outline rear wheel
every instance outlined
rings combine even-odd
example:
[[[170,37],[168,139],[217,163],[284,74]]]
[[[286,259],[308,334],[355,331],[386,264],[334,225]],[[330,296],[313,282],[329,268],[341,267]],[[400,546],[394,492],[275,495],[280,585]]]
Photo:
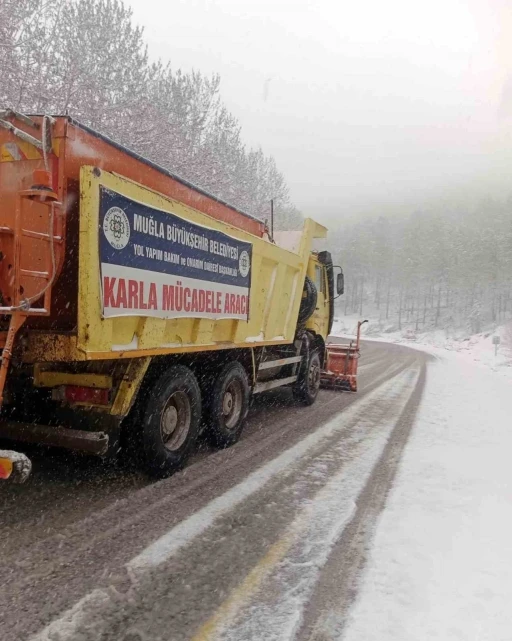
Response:
[[[207,427],[206,437],[215,446],[221,448],[229,447],[238,441],[241,435],[248,410],[249,398],[249,387],[247,375],[244,368],[239,362],[233,361],[225,366],[218,375],[210,395],[208,404],[205,410],[205,420]]]
[[[293,394],[296,400],[305,405],[312,405],[317,398],[320,387],[320,381],[321,365],[320,354],[318,350],[314,349],[304,359],[300,366],[298,378],[293,388]]]
[[[158,379],[147,398],[147,404],[142,421],[142,445],[144,453],[146,470],[153,476],[163,478],[182,468],[194,447],[198,436],[201,413],[201,395],[197,381],[193,373],[186,367],[177,365],[170,368]]]

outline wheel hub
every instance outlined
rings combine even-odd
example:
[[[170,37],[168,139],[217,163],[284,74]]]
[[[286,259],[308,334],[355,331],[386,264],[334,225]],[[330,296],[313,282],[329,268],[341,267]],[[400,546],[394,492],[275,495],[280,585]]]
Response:
[[[233,380],[226,388],[222,401],[222,409],[225,427],[229,429],[234,429],[238,425],[242,410],[242,404],[243,392],[242,387],[239,381]]]
[[[177,426],[178,422],[178,414],[177,409],[173,406],[168,406],[163,415],[162,424],[162,431],[163,435],[169,437],[173,433]]]
[[[225,415],[229,415],[232,410],[233,406],[233,396],[230,391],[227,391],[224,396],[223,403],[223,412]]]
[[[316,364],[312,364],[310,368],[309,375],[309,381],[310,387],[314,390],[318,388],[320,384],[320,368]]]
[[[160,426],[161,434],[164,445],[167,449],[175,451],[179,449],[185,441],[190,428],[192,417],[192,411],[189,398],[186,392],[180,390],[173,393],[169,398],[166,406],[161,415]]]

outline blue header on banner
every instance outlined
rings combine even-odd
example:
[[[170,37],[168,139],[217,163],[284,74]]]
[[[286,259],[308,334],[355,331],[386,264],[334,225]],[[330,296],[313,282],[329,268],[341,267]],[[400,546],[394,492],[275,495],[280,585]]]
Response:
[[[176,215],[141,204],[102,186],[100,190],[100,220],[100,263],[136,268],[143,270],[248,288],[251,282],[252,245],[215,230],[192,223]]]

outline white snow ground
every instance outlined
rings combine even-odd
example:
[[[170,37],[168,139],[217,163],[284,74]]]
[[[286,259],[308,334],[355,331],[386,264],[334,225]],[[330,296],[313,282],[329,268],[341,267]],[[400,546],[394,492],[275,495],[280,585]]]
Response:
[[[422,332],[416,332],[409,328],[399,331],[389,331],[394,325],[385,326],[380,320],[370,318],[369,324],[362,326],[362,337],[366,340],[374,340],[402,344],[420,349],[436,355],[441,355],[447,352],[457,352],[469,364],[480,364],[507,378],[512,381],[512,322],[498,326],[478,334],[471,335],[461,329],[457,330],[438,329]],[[341,316],[335,319],[333,328],[332,335],[354,339],[359,318],[356,314],[349,316]],[[496,351],[493,341],[493,336],[499,336],[501,342]]]
[[[423,348],[441,355],[429,366],[426,387],[414,430],[406,447],[394,485],[379,521],[358,597],[351,611],[343,641],[511,641],[512,634],[512,382],[478,362],[478,354],[453,352],[443,349]]]

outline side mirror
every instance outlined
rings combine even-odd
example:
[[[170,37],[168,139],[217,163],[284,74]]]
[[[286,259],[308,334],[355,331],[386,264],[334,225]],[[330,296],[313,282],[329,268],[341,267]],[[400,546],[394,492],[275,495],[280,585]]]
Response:
[[[336,287],[338,296],[342,295],[344,292],[344,275],[342,271],[340,271],[337,275]]]

